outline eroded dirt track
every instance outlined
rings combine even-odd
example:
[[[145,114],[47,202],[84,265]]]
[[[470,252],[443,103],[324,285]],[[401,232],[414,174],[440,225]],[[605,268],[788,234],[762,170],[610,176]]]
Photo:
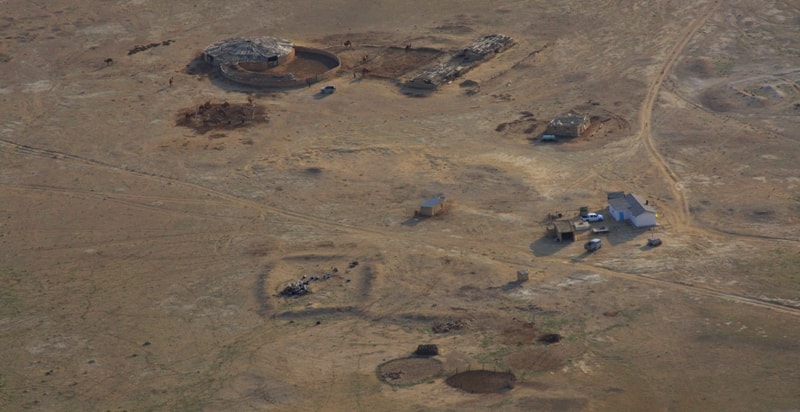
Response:
[[[688,199],[681,182],[681,178],[672,170],[667,161],[659,152],[653,140],[651,125],[653,109],[659,93],[665,80],[682,53],[697,31],[703,27],[719,6],[720,2],[716,1],[711,3],[708,7],[688,28],[686,32],[668,54],[667,58],[662,67],[660,73],[649,86],[647,93],[640,108],[639,119],[639,131],[638,136],[647,150],[654,163],[666,178],[677,205],[674,209],[676,229],[684,228],[691,225],[691,216]]]

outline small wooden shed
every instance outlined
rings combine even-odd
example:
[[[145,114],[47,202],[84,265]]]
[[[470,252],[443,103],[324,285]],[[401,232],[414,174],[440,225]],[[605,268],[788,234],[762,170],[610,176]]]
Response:
[[[420,206],[418,213],[419,216],[432,217],[442,213],[446,211],[448,203],[444,196],[435,196],[423,202]]]
[[[573,222],[568,220],[559,220],[554,222],[555,233],[558,241],[575,241],[575,228]]]

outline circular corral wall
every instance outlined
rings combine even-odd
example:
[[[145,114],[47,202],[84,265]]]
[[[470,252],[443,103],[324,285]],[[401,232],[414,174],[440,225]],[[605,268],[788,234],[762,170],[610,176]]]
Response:
[[[258,87],[280,88],[304,86],[310,83],[315,83],[331,77],[341,66],[341,60],[334,54],[324,50],[300,46],[294,46],[295,58],[280,71],[273,72],[262,70],[249,70],[252,65],[248,62],[235,62],[218,66],[224,77],[232,81],[243,84]],[[291,66],[302,67],[304,60],[318,62],[319,70],[293,72]]]

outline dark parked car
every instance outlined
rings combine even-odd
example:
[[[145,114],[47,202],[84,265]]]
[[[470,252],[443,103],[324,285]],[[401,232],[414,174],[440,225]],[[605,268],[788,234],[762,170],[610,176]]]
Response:
[[[602,245],[601,240],[596,238],[592,239],[586,243],[585,242],[584,248],[589,252],[593,252],[600,249]]]

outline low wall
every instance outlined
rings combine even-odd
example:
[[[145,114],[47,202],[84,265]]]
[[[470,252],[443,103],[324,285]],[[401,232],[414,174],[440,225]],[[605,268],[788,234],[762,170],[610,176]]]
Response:
[[[308,78],[297,78],[292,73],[288,73],[281,75],[274,75],[264,72],[246,70],[251,63],[243,62],[239,64],[225,65],[220,65],[220,70],[224,77],[232,81],[243,84],[257,87],[280,88],[286,88],[306,86],[310,83],[315,83],[330,78],[341,66],[341,61],[335,54],[322,50],[299,46],[295,46],[295,52],[291,54],[293,58],[297,59],[297,54],[302,54],[319,55],[331,61],[331,68],[325,71]]]
[[[231,65],[223,65],[219,67],[224,77],[232,81],[243,84],[260,87],[293,87],[299,85],[305,84],[305,80],[299,81],[290,73],[278,76],[274,75],[269,75],[262,72],[253,72],[245,70],[237,64]]]

